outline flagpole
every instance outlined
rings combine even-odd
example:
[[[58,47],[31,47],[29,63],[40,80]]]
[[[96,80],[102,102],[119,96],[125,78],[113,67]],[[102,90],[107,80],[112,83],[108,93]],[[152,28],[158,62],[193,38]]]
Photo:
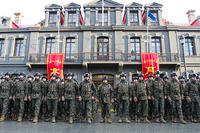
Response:
[[[147,12],[146,17],[147,15],[146,20],[147,18],[146,22],[147,26],[147,40],[146,38],[147,44],[147,54],[149,52],[148,48],[149,50],[149,37],[148,39],[149,33],[148,22],[148,7],[147,8]]]
[[[102,26],[104,26],[104,0],[102,0]]]
[[[59,8],[59,12],[58,16],[59,14],[58,21],[58,39],[57,37],[58,46],[56,47],[56,51],[58,54],[59,41],[60,36],[59,31],[60,25],[60,21],[61,15],[60,17],[61,12],[60,14],[60,10]]]

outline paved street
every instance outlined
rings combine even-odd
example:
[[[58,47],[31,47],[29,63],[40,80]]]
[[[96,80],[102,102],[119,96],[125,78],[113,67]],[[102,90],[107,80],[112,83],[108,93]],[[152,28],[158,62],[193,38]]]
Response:
[[[40,121],[39,123],[35,124],[31,122],[25,121],[21,122],[23,123],[18,123],[14,121],[7,121],[0,123],[0,133],[198,133],[200,130],[200,123],[191,124],[189,121],[189,123],[185,125],[177,123],[175,124],[170,123],[164,124],[153,123],[149,124],[140,123],[138,124],[133,122],[130,124],[121,124],[117,123],[117,119],[113,119],[113,124],[106,124],[98,123],[97,120],[99,119],[98,115],[97,115],[93,123],[90,125],[86,123],[75,123],[71,125],[68,124],[60,121],[56,123],[44,122]]]

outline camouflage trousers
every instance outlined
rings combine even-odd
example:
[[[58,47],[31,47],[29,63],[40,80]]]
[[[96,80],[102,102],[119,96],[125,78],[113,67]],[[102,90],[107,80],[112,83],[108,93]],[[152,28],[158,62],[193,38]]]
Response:
[[[2,107],[2,115],[6,115],[8,111],[9,99],[10,98],[0,98],[0,102]]]
[[[54,118],[55,117],[57,116],[57,109],[58,103],[58,99],[47,99],[48,112],[50,116],[50,112]]]
[[[64,103],[64,109],[66,118],[67,116],[72,117],[74,117],[76,111],[75,100],[76,99],[66,99]]]
[[[25,101],[24,103],[24,98],[17,98],[16,100],[15,98],[14,106],[15,114],[17,115],[18,113],[18,116],[23,117],[24,111],[24,105]]]
[[[190,110],[190,117],[196,118],[200,118],[200,99],[198,99],[198,100],[190,102],[189,104]]]
[[[179,118],[179,119],[183,119],[182,107],[182,103],[181,100],[172,100],[172,104],[171,102],[172,108],[172,114],[174,118],[180,117]]]
[[[153,101],[152,100],[148,100],[148,115],[150,119],[153,119],[153,112],[154,114],[153,105]]]
[[[106,118],[104,117],[109,118],[111,117],[110,106],[111,108],[111,103],[103,103],[102,101],[101,106],[102,109],[101,114],[102,118]]]
[[[41,101],[40,114],[42,115],[46,115],[47,111],[48,113],[47,101],[43,100]]]
[[[148,100],[139,100],[138,103],[138,111],[139,117],[138,115],[139,118],[143,117],[147,117],[148,115]]]
[[[154,111],[156,119],[157,118],[165,116],[164,115],[164,98],[155,98],[154,101]]]
[[[128,118],[129,114],[129,100],[122,100],[120,101],[119,102],[119,114],[120,118]]]
[[[84,100],[82,103],[82,108],[83,110],[81,111],[84,111],[83,116],[87,118],[91,118],[92,116],[92,99],[88,99],[90,100]]]
[[[32,108],[34,112],[34,115],[37,116],[39,115],[41,104],[41,98],[35,98],[37,99],[32,99]]]

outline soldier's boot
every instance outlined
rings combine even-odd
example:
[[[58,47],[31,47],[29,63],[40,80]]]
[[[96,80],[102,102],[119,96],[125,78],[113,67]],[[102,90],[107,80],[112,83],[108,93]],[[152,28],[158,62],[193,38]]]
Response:
[[[103,118],[101,118],[100,123],[104,123],[105,121],[105,119]]]
[[[166,122],[162,116],[160,119],[160,122],[165,123],[166,123]]]
[[[160,122],[159,118],[156,118],[155,122],[157,123],[161,123]]]
[[[52,117],[52,123],[55,123],[56,122],[56,118],[54,117]]]
[[[126,123],[130,124],[131,122],[127,117],[125,120]]]
[[[73,122],[73,118],[71,116],[69,119],[69,124],[72,124]]]
[[[200,118],[198,118],[198,122],[200,122]]]
[[[36,115],[33,120],[33,123],[37,123],[38,121],[38,116]]]
[[[140,123],[140,119],[138,117],[137,122],[138,123]]]
[[[150,122],[146,116],[144,119],[145,124],[146,123],[150,123]]]
[[[172,123],[176,123],[174,117],[172,117],[171,120]]]
[[[180,119],[180,121],[182,124],[186,124],[188,122],[184,121],[186,120]]]
[[[45,118],[45,116],[43,115],[41,115],[41,120],[44,120]]]
[[[112,121],[109,117],[107,120],[107,123],[111,124],[112,122]]]
[[[196,123],[196,121],[192,116],[190,119],[192,123]]]
[[[6,118],[5,115],[2,115],[0,119],[0,122],[3,122],[5,119]]]
[[[91,124],[91,118],[88,118],[88,124]]]
[[[22,122],[22,116],[19,116],[17,121],[20,122]]]
[[[120,123],[122,123],[122,118],[121,118],[117,121]]]

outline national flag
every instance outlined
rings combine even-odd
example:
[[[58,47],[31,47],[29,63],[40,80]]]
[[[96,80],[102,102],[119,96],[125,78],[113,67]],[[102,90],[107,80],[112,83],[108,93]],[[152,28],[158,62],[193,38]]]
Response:
[[[63,70],[64,54],[62,53],[55,53],[51,54],[48,54],[47,61],[47,73],[48,79],[50,79],[50,75],[53,73],[57,74],[56,75],[61,77],[62,80],[63,78]]]
[[[123,20],[123,24],[126,24],[126,18],[127,14],[126,16],[127,12],[125,9],[124,13],[123,18],[122,22]]]
[[[146,22],[146,16],[145,11],[143,11],[142,16],[142,21],[144,25]]]
[[[147,76],[150,74],[154,74],[155,71],[159,70],[159,58],[158,53],[141,53],[142,67],[142,71],[144,75],[144,80],[149,77]]]
[[[19,27],[16,23],[12,21],[12,28],[19,28]]]
[[[157,19],[149,10],[148,13],[148,19],[155,22],[156,20],[157,22]]]
[[[81,11],[80,12],[80,24],[83,25],[84,21]]]
[[[61,12],[61,17],[60,20],[62,26],[64,22],[64,14],[65,13]]]

